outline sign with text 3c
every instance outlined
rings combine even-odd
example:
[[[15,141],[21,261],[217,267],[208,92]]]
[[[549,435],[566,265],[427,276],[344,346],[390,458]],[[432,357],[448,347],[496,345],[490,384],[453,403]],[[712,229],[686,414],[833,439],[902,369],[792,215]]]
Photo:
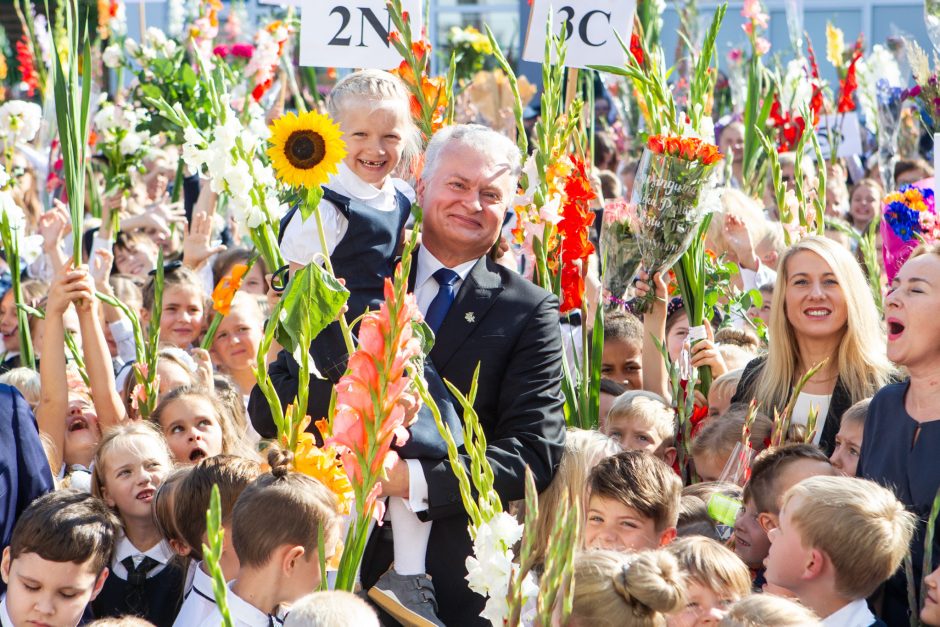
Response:
[[[341,0],[337,2],[323,2],[319,0],[305,0],[301,5],[300,66],[388,69],[396,68],[403,61],[387,38],[394,27],[384,0]],[[403,0],[402,7],[409,15],[412,31],[416,38],[421,32],[422,0]]]
[[[617,39],[616,32],[628,43],[633,24],[636,5],[636,0],[533,0],[523,56],[523,60],[541,63],[544,59],[546,24],[550,10],[552,12],[553,32],[567,40],[566,67],[585,68],[589,65],[623,65],[626,59],[623,49]]]

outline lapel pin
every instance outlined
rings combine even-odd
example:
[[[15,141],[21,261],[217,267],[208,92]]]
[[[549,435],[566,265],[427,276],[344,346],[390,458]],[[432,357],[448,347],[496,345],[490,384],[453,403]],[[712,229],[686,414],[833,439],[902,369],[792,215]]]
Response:
[[[475,321],[475,316],[473,312],[467,312],[465,315],[465,320],[469,323],[474,323]]]

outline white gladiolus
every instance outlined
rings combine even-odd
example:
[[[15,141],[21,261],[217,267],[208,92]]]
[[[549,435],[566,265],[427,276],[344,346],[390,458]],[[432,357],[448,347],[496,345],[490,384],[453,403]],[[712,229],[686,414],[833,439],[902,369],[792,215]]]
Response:
[[[25,215],[23,211],[15,201],[10,190],[4,190],[0,192],[0,213],[5,214],[12,229],[18,230],[25,229],[26,224]]]
[[[511,547],[522,537],[523,527],[515,518],[505,512],[500,512],[491,519],[480,524],[476,529],[476,537],[473,544],[474,554],[466,559],[467,579],[470,589],[488,598],[481,616],[490,621],[492,625],[502,626],[508,613],[507,596],[511,579],[518,570],[518,565],[513,563],[514,554]],[[538,591],[530,579],[523,586],[523,598],[535,596]]]
[[[5,168],[0,164],[0,189],[5,188],[10,181],[10,177],[7,172]]]
[[[112,69],[120,67],[123,61],[123,53],[120,47],[116,44],[111,44],[106,48],[102,54],[102,60],[105,66]]]
[[[34,103],[18,100],[11,100],[0,106],[0,136],[9,144],[15,144],[21,142],[29,142],[35,137],[40,127],[42,119],[42,111],[40,106]]]
[[[120,141],[119,148],[123,155],[131,155],[137,152],[143,146],[143,141],[140,135],[135,132],[131,131]]]

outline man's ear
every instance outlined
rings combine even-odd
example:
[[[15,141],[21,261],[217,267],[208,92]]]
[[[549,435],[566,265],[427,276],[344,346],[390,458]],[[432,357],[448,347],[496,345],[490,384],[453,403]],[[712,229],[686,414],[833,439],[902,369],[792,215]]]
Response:
[[[11,554],[10,547],[3,548],[2,561],[0,561],[0,575],[5,584],[9,584],[11,563]]]
[[[422,175],[418,177],[415,188],[416,198],[416,202],[418,205],[423,207],[423,199],[426,187],[425,179],[422,172]]]
[[[677,527],[670,527],[662,532],[660,536],[660,541],[659,546],[664,547],[671,543],[677,536]]]
[[[101,591],[105,582],[108,577],[109,573],[109,568],[105,567],[99,575],[97,579],[90,598],[89,602],[97,598]]]
[[[767,512],[758,514],[757,519],[766,535],[772,530],[775,529],[779,526],[777,515]]]

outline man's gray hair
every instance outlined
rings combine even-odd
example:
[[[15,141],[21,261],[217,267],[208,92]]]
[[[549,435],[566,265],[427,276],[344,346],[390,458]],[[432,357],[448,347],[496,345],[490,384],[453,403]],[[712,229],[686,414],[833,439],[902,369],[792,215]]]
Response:
[[[516,188],[521,171],[522,159],[519,149],[508,137],[488,127],[477,124],[459,124],[446,127],[434,134],[425,151],[425,162],[421,177],[425,181],[432,180],[442,153],[449,147],[458,144],[471,147],[498,163],[506,162],[510,167],[510,174],[512,178],[512,191]]]
[[[293,606],[284,623],[284,627],[379,627],[379,622],[374,610],[364,601],[347,591],[317,591],[306,596]]]

